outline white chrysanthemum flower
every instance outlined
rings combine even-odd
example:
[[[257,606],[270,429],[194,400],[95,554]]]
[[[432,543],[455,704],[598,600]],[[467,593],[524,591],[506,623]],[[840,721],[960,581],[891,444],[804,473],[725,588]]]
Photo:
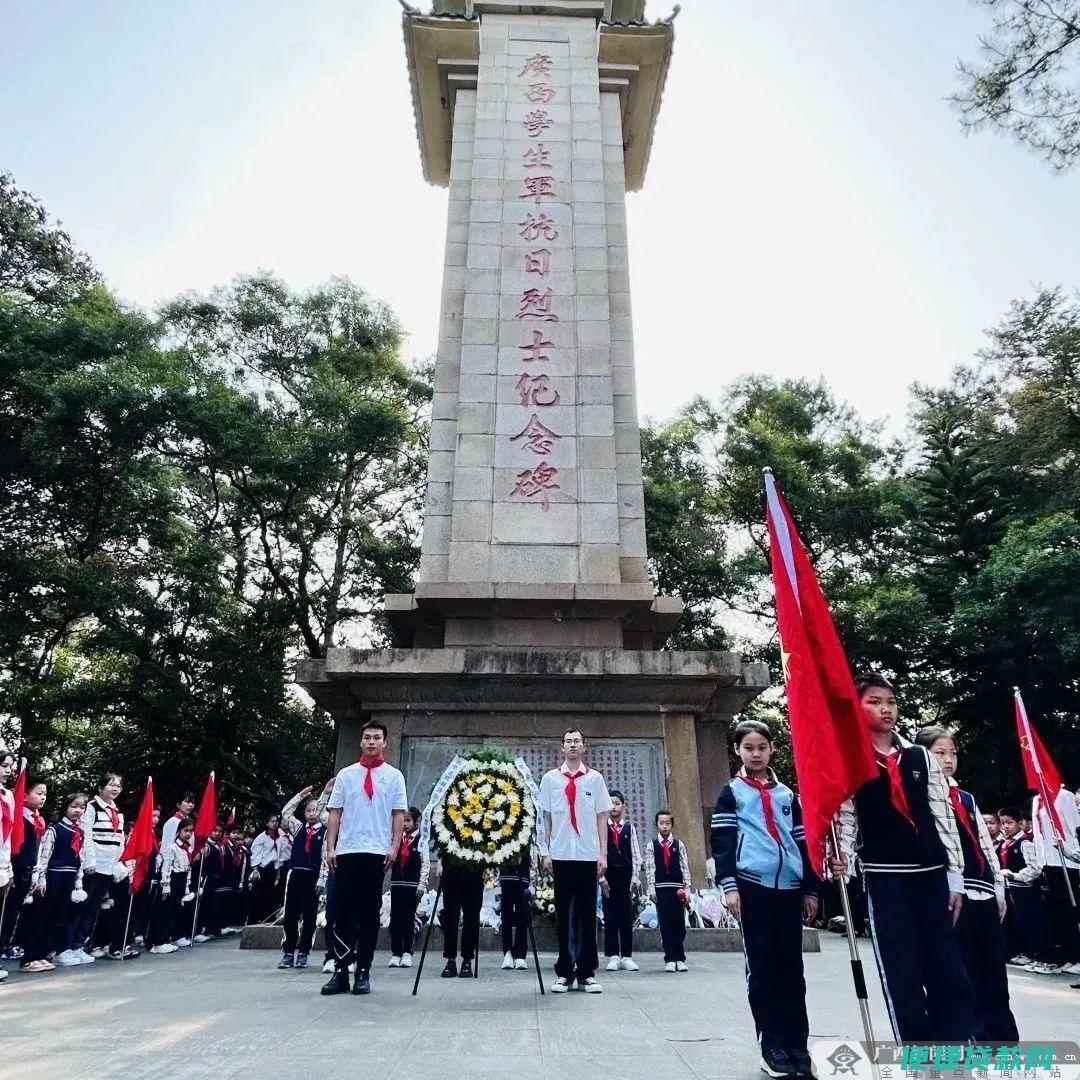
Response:
[[[478,812],[468,815],[469,820],[474,823],[478,823],[482,820],[483,816],[483,812]]]

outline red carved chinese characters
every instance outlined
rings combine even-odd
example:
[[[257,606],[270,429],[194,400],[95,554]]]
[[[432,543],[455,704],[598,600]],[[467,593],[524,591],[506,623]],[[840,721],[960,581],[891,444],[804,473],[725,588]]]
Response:
[[[533,406],[542,407],[551,407],[559,404],[560,395],[549,386],[549,377],[545,374],[534,376],[523,373],[515,386],[515,390],[519,393],[521,405],[525,407]]]
[[[554,122],[545,110],[535,110],[527,114],[522,122],[530,138],[535,138],[553,126]]]
[[[545,199],[554,199],[556,195],[555,177],[547,175],[529,176],[524,178],[525,191],[518,197],[524,199],[534,199],[538,205]]]
[[[546,462],[541,462],[538,466],[518,473],[515,486],[511,492],[511,496],[519,496],[529,499],[538,499],[545,513],[549,508],[549,492],[561,490],[555,481],[559,471]]]
[[[524,261],[524,273],[537,274],[541,276],[547,276],[549,272],[551,251],[545,248],[526,253]]]
[[[548,84],[543,82],[530,84],[525,95],[529,102],[537,104],[548,104],[555,98],[556,92],[554,88]]]
[[[556,322],[560,319],[553,309],[554,296],[550,287],[542,293],[537,288],[531,288],[523,291],[519,301],[520,309],[515,318],[519,319],[534,318],[550,322]]]
[[[531,354],[522,358],[524,362],[540,362],[545,363],[550,361],[550,357],[541,353],[544,348],[553,348],[553,343],[543,339],[543,333],[539,330],[533,330],[533,341],[529,344],[518,347],[521,350]]]
[[[553,219],[542,213],[534,217],[531,213],[526,215],[526,219],[519,223],[520,228],[519,235],[525,240],[534,240],[541,238],[548,240],[554,240],[558,238],[559,234]]]
[[[540,456],[549,454],[557,441],[561,440],[562,437],[545,426],[534,413],[523,430],[516,435],[511,437],[510,442],[517,442],[524,439],[522,444],[524,448]]]
[[[523,160],[526,170],[538,168],[551,168],[550,151],[542,141],[524,152],[523,156]]]
[[[546,77],[551,72],[552,61],[549,56],[541,54],[537,54],[526,60],[523,69],[518,74],[518,79],[528,74],[534,75],[540,77]]]

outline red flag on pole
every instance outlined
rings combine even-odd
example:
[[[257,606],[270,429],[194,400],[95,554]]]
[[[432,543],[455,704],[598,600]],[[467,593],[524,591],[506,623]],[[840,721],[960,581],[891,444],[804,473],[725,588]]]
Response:
[[[138,892],[148,873],[150,858],[155,849],[155,839],[153,829],[154,800],[152,782],[152,778],[148,777],[146,788],[134,825],[120,856],[120,862],[135,860],[135,865],[131,879],[131,892]]]
[[[236,823],[237,808],[234,804],[230,810],[225,823],[226,830],[227,830]]]
[[[1065,841],[1064,828],[1056,806],[1056,798],[1063,785],[1063,780],[1049,753],[1031,724],[1019,689],[1014,687],[1015,715],[1027,787],[1040,795],[1042,805],[1048,813],[1056,837],[1062,845]]]
[[[199,854],[217,823],[215,773],[211,770],[208,780],[198,807],[194,827],[192,858]]]
[[[10,830],[11,842],[10,850],[13,857],[20,850],[24,841],[25,831],[24,811],[27,777],[27,763],[24,757],[13,791],[14,805],[13,809],[14,815]]]
[[[833,817],[843,802],[877,774],[877,766],[850,669],[827,604],[786,505],[770,471],[765,470],[766,517],[790,730],[808,852],[814,872],[820,874],[826,841]]]

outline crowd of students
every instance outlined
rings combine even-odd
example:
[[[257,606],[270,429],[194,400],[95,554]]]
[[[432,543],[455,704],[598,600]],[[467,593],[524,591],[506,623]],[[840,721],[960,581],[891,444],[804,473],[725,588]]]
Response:
[[[870,675],[856,685],[879,772],[840,808],[825,865],[810,865],[797,797],[769,767],[774,743],[767,725],[749,720],[736,727],[733,746],[742,766],[719,793],[711,824],[711,855],[728,912],[741,924],[749,998],[765,1072],[774,1077],[811,1076],[801,927],[819,916],[822,893],[836,880],[859,888],[894,1036],[900,1041],[1014,1043],[1020,1036],[1010,1006],[1007,964],[1041,974],[1080,974],[1080,811],[1076,797],[1063,787],[1048,808],[1037,795],[1029,812],[1014,805],[984,814],[959,782],[956,738],[944,727],[924,727],[911,744],[897,734],[897,696],[887,680]],[[407,805],[402,774],[384,761],[386,730],[375,722],[362,731],[363,757],[326,784],[319,798],[303,789],[255,836],[230,823],[214,830],[201,853],[192,852],[192,797],[185,793],[164,828],[151,871],[132,902],[129,940],[127,866],[120,858],[125,823],[116,806],[122,778],[102,776],[95,796],[68,795],[48,827],[40,813],[49,793],[42,782],[26,785],[24,841],[14,854],[0,949],[27,971],[136,955],[140,941],[153,953],[168,953],[284,911],[282,968],[308,966],[321,890],[326,892],[327,994],[347,992],[366,995],[387,878],[392,967],[411,967],[419,901],[436,880],[441,884],[443,940],[444,978],[472,976],[484,889],[484,871],[439,859],[433,876],[420,837],[420,811]],[[598,993],[597,889],[601,896],[607,971],[634,971],[632,893],[642,882],[658,917],[666,971],[685,972],[685,907],[691,891],[688,856],[669,810],[659,810],[645,854],[620,794],[584,763],[585,737],[574,728],[564,733],[561,765],[543,775],[537,803],[545,825],[535,853],[553,883],[558,954],[552,991]],[[503,969],[525,969],[529,895],[538,865],[527,852],[518,864],[501,867]],[[14,761],[0,756],[0,796],[5,799]]]

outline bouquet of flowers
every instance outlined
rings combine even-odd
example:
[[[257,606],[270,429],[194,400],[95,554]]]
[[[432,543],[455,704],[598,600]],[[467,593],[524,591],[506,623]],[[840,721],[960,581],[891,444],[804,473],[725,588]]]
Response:
[[[554,918],[555,910],[553,884],[544,881],[537,886],[531,901],[535,911],[548,918]]]
[[[536,827],[536,813],[531,793],[517,767],[495,751],[477,751],[465,759],[442,799],[432,810],[432,823],[438,846],[444,857],[471,865],[495,866],[520,857],[532,841]]]

